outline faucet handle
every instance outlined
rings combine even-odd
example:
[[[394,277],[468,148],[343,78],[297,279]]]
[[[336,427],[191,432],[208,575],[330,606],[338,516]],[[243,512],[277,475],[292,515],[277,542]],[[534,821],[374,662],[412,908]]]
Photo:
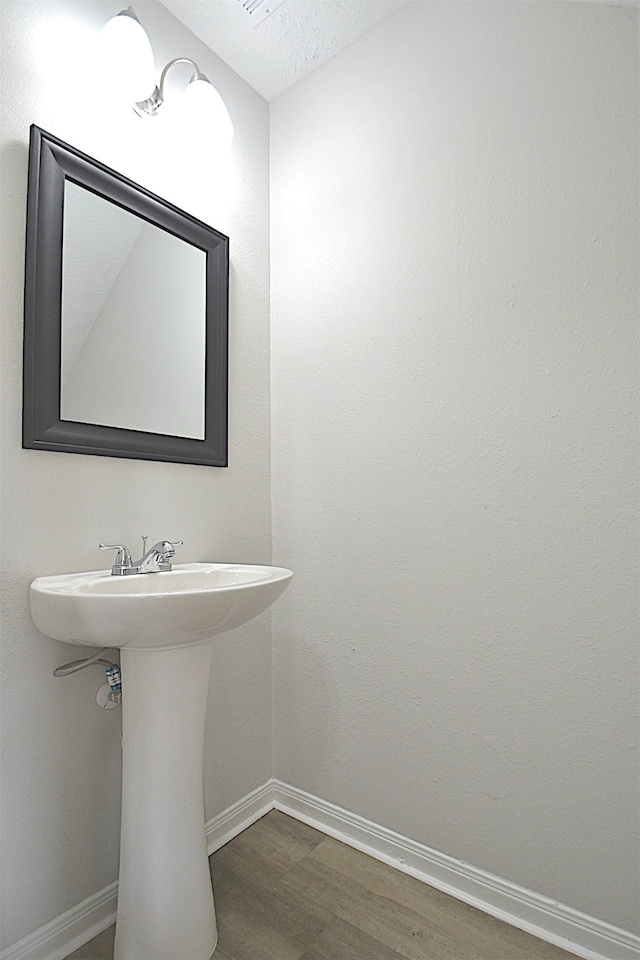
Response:
[[[108,545],[110,544],[99,543],[99,549],[104,550],[110,550],[114,549],[119,551],[114,562],[113,570],[126,567],[130,567],[132,564],[131,554],[126,546],[120,544]]]

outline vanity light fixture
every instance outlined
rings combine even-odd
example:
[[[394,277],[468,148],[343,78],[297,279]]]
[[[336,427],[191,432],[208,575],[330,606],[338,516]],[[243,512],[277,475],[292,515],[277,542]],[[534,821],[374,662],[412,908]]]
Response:
[[[166,75],[170,68],[179,63],[190,64],[194,71],[183,94],[184,104],[200,121],[213,130],[216,142],[222,147],[227,147],[233,139],[234,129],[229,113],[221,95],[192,59],[184,57],[171,59],[162,70],[159,82],[149,97],[135,101],[133,109],[141,117],[154,117],[159,113],[165,101],[164,87]],[[132,7],[118,13],[103,29],[111,31],[113,39],[135,35],[141,51],[144,44],[139,38],[142,33],[150,50],[150,42]]]

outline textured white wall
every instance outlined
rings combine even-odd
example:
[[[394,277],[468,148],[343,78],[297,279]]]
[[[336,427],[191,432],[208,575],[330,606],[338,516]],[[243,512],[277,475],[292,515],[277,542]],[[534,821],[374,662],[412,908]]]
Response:
[[[274,610],[275,775],[411,838],[624,928],[638,930],[637,583],[636,409],[638,290],[638,9],[595,3],[418,3],[410,4],[272,103],[272,386],[274,559],[297,571],[292,587]]]
[[[135,6],[152,39],[159,67],[177,55],[193,57],[220,89],[233,115],[237,134],[227,162],[216,166],[211,151],[199,153],[202,130],[177,134],[165,125],[146,124],[128,110],[118,111],[110,97],[98,97],[91,46],[96,30],[123,6],[115,0],[28,0],[0,6],[3,46],[1,87],[2,239],[2,482],[3,508],[2,769],[3,897],[2,947],[10,945],[116,879],[119,835],[120,711],[101,712],[93,700],[102,677],[94,667],[66,679],[53,679],[53,667],[77,656],[77,650],[44,638],[33,628],[28,611],[28,584],[37,575],[107,566],[108,558],[97,550],[97,543],[123,540],[137,549],[139,534],[185,539],[180,559],[270,562],[269,492],[268,169],[268,110],[264,101],[157,3],[137,0]],[[22,298],[28,133],[32,121],[231,236],[230,397],[230,467],[225,469],[21,450],[21,380]],[[270,621],[267,616],[216,642],[207,739],[206,807],[209,818],[270,777],[272,768],[271,732]]]

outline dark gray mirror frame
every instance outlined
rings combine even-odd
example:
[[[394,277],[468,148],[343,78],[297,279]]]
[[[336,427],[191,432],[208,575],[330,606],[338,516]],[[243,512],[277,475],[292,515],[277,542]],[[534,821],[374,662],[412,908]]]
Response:
[[[26,247],[23,400],[23,448],[218,466],[227,466],[228,344],[228,312],[229,238],[109,168],[33,125],[30,141]],[[62,252],[65,180],[70,180],[203,250],[206,254],[205,439],[201,440],[70,421],[60,420]]]

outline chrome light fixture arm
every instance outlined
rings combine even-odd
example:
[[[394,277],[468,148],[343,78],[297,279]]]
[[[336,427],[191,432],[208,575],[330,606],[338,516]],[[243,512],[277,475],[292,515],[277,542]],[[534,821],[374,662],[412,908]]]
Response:
[[[187,63],[191,64],[195,71],[190,79],[189,83],[199,80],[209,83],[208,79],[200,70],[196,62],[189,58],[179,57],[171,60],[163,69],[161,74],[159,83],[155,88],[150,97],[143,101],[136,102],[134,106],[135,112],[142,116],[156,116],[164,102],[164,85],[167,72],[174,65],[178,63]]]

